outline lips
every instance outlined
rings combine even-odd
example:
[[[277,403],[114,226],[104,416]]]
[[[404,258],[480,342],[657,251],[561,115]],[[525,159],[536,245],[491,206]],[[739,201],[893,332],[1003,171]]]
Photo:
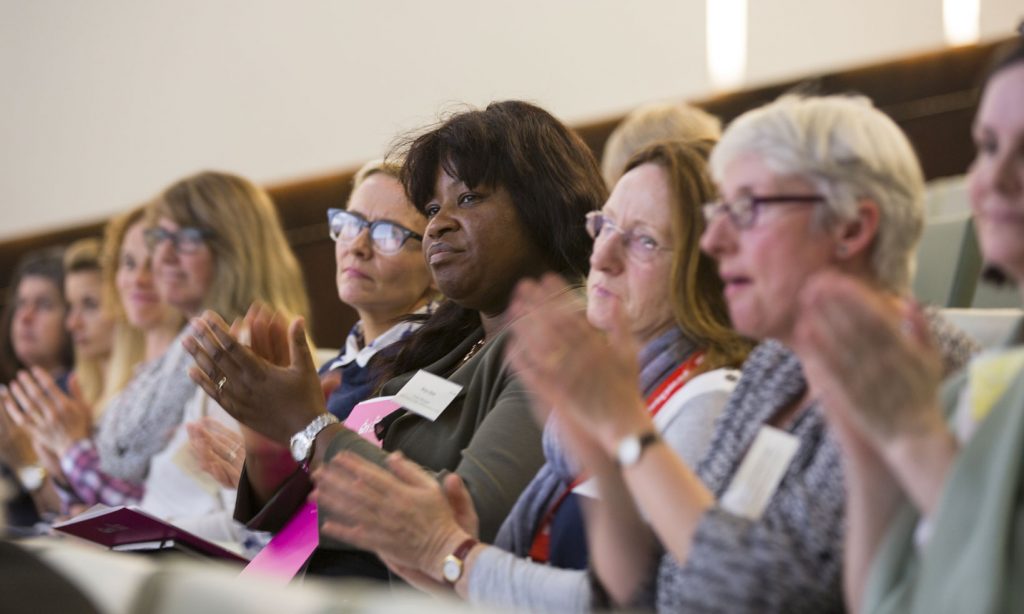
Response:
[[[426,251],[427,260],[430,265],[440,264],[453,257],[461,251],[456,249],[448,243],[442,242],[433,242]]]
[[[349,266],[350,267],[344,267],[341,272],[343,277],[350,278],[367,280],[371,279],[371,277],[358,268]]]

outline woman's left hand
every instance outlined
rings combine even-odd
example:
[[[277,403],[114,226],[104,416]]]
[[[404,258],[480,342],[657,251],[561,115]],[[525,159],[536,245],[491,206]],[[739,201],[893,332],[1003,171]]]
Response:
[[[374,552],[397,567],[418,570],[437,580],[441,580],[440,567],[443,558],[472,533],[460,525],[448,497],[435,478],[397,452],[387,457],[387,470],[351,452],[342,452],[314,474],[316,500],[325,519],[322,529],[326,535]],[[459,513],[464,521],[468,517],[463,510]]]
[[[17,378],[10,383],[10,392],[17,405],[7,404],[8,415],[31,436],[34,443],[46,447],[60,458],[77,442],[90,436],[92,425],[92,415],[88,406],[61,391],[52,377],[45,371],[36,367],[28,371],[19,372]]]

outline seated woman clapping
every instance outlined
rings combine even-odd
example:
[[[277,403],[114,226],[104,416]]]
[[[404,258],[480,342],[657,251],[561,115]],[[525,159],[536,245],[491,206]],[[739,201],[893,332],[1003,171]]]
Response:
[[[704,453],[714,421],[731,390],[738,373],[721,367],[740,364],[748,347],[729,327],[721,286],[712,261],[700,253],[698,239],[705,223],[699,206],[714,195],[705,160],[710,142],[682,143],[657,144],[634,156],[601,212],[588,213],[587,226],[595,241],[587,284],[586,321],[575,297],[552,298],[565,284],[552,276],[538,290],[538,298],[561,315],[563,327],[609,331],[638,356],[640,370],[631,372],[671,448],[693,462]],[[323,508],[331,512],[324,532],[371,547],[401,573],[422,585],[453,583],[458,593],[474,602],[549,611],[586,611],[590,602],[586,546],[579,506],[586,508],[592,503],[573,491],[584,481],[576,460],[567,457],[559,441],[574,434],[573,424],[549,423],[543,433],[546,462],[514,506],[491,547],[476,542],[471,505],[456,482],[447,482],[445,494],[402,458],[389,461],[395,476],[350,456],[333,461],[342,470],[321,472],[316,489]],[[366,508],[379,509],[384,499],[392,511],[386,514],[366,513]],[[453,578],[452,557],[458,558],[461,572]],[[540,357],[558,367],[557,354]],[[529,310],[515,309],[518,316],[529,319]]]
[[[723,199],[704,206],[708,225],[701,240],[704,251],[717,261],[732,322],[738,331],[761,342],[744,363],[741,378],[715,427],[707,454],[695,466],[685,462],[659,441],[641,398],[629,386],[627,354],[615,345],[566,327],[558,316],[539,310],[521,322],[522,375],[532,393],[555,408],[556,415],[580,427],[574,450],[597,478],[602,504],[588,526],[594,571],[613,603],[655,606],[661,611],[814,612],[841,611],[842,534],[844,503],[843,477],[837,446],[827,435],[820,407],[821,392],[806,384],[795,325],[803,316],[799,293],[808,279],[826,270],[863,280],[883,300],[894,306],[906,305],[914,247],[922,226],[923,179],[910,145],[895,124],[862,99],[840,97],[784,98],[735,119],[711,154],[711,169]],[[937,333],[948,370],[963,364],[973,345],[932,311],[928,326]],[[638,509],[648,518],[666,553],[656,565],[649,542],[633,538]],[[557,369],[542,359],[553,353],[562,357]]]
[[[420,329],[402,341],[399,352],[383,364],[383,395],[393,395],[421,369],[454,383],[460,390],[434,421],[402,408],[378,423],[382,449],[340,424],[330,424],[311,356],[296,342],[304,328],[298,320],[287,327],[280,318],[253,313],[253,352],[235,342],[225,324],[207,316],[191,350],[197,361],[192,375],[240,421],[282,445],[294,442],[290,474],[281,476],[280,465],[249,456],[239,490],[237,517],[249,521],[268,500],[275,498],[250,527],[276,529],[300,506],[311,488],[306,472],[345,449],[376,462],[383,462],[387,450],[400,450],[410,459],[433,471],[458,473],[465,481],[480,519],[481,533],[491,539],[519,494],[541,464],[540,433],[529,412],[525,395],[505,360],[507,308],[513,287],[520,279],[553,270],[578,280],[586,271],[590,243],[581,220],[587,211],[596,209],[606,196],[594,158],[583,142],[548,113],[524,102],[495,102],[483,110],[460,113],[411,141],[401,173],[408,197],[428,219],[422,250],[440,291],[448,298]],[[387,572],[371,557],[337,545],[310,564],[314,571],[381,576]]]
[[[934,341],[915,310],[894,311],[859,282],[823,275],[802,294],[812,316],[801,321],[798,330],[807,354],[808,380],[823,391],[831,433],[841,445],[849,492],[846,546],[846,596],[849,609],[870,613],[1018,612],[1024,605],[1024,516],[1022,447],[1024,443],[1024,331],[1019,323],[1005,346],[979,354],[964,371],[940,386],[943,370],[933,356]],[[977,153],[968,175],[969,197],[988,278],[1024,289],[1024,39],[1019,38],[987,79],[973,127]]]

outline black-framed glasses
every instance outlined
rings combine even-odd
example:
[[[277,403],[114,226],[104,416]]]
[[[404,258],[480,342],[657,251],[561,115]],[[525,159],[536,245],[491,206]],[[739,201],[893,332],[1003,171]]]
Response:
[[[627,231],[617,225],[600,211],[591,211],[586,214],[586,229],[590,237],[596,241],[600,238],[609,238],[611,232],[619,235],[623,246],[629,256],[639,261],[644,262],[652,260],[656,254],[662,251],[671,251],[671,247],[663,246],[658,243],[656,239],[647,234],[637,233],[633,230]]]
[[[380,253],[387,255],[394,254],[400,251],[407,240],[411,238],[422,241],[422,235],[391,221],[383,220],[368,221],[360,214],[341,209],[331,208],[327,213],[330,238],[334,240],[349,243],[355,240],[364,229],[369,229],[370,238],[375,250]]]
[[[737,229],[749,229],[756,223],[757,215],[761,207],[765,205],[784,204],[817,204],[826,201],[825,197],[818,195],[784,195],[759,196],[747,195],[738,197],[731,201],[719,200],[703,205],[702,209],[705,220],[708,224],[720,213],[724,212]]]
[[[170,240],[174,249],[178,253],[195,253],[207,240],[215,235],[211,230],[193,227],[185,227],[172,231],[159,226],[155,226],[144,230],[144,238],[147,246],[150,250],[154,250],[166,240]]]

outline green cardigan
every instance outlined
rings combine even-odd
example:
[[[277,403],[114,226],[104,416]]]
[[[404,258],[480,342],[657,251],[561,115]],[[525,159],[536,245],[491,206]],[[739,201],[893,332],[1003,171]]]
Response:
[[[918,511],[908,503],[904,505],[875,556],[865,591],[864,611],[872,613],[966,613],[1024,612],[1024,376],[1022,372],[993,407],[960,453],[947,478],[939,507],[933,519],[930,540],[920,554],[914,546],[913,535],[919,519]],[[957,397],[968,381],[966,373],[960,373],[944,390],[944,406],[955,407]]]

